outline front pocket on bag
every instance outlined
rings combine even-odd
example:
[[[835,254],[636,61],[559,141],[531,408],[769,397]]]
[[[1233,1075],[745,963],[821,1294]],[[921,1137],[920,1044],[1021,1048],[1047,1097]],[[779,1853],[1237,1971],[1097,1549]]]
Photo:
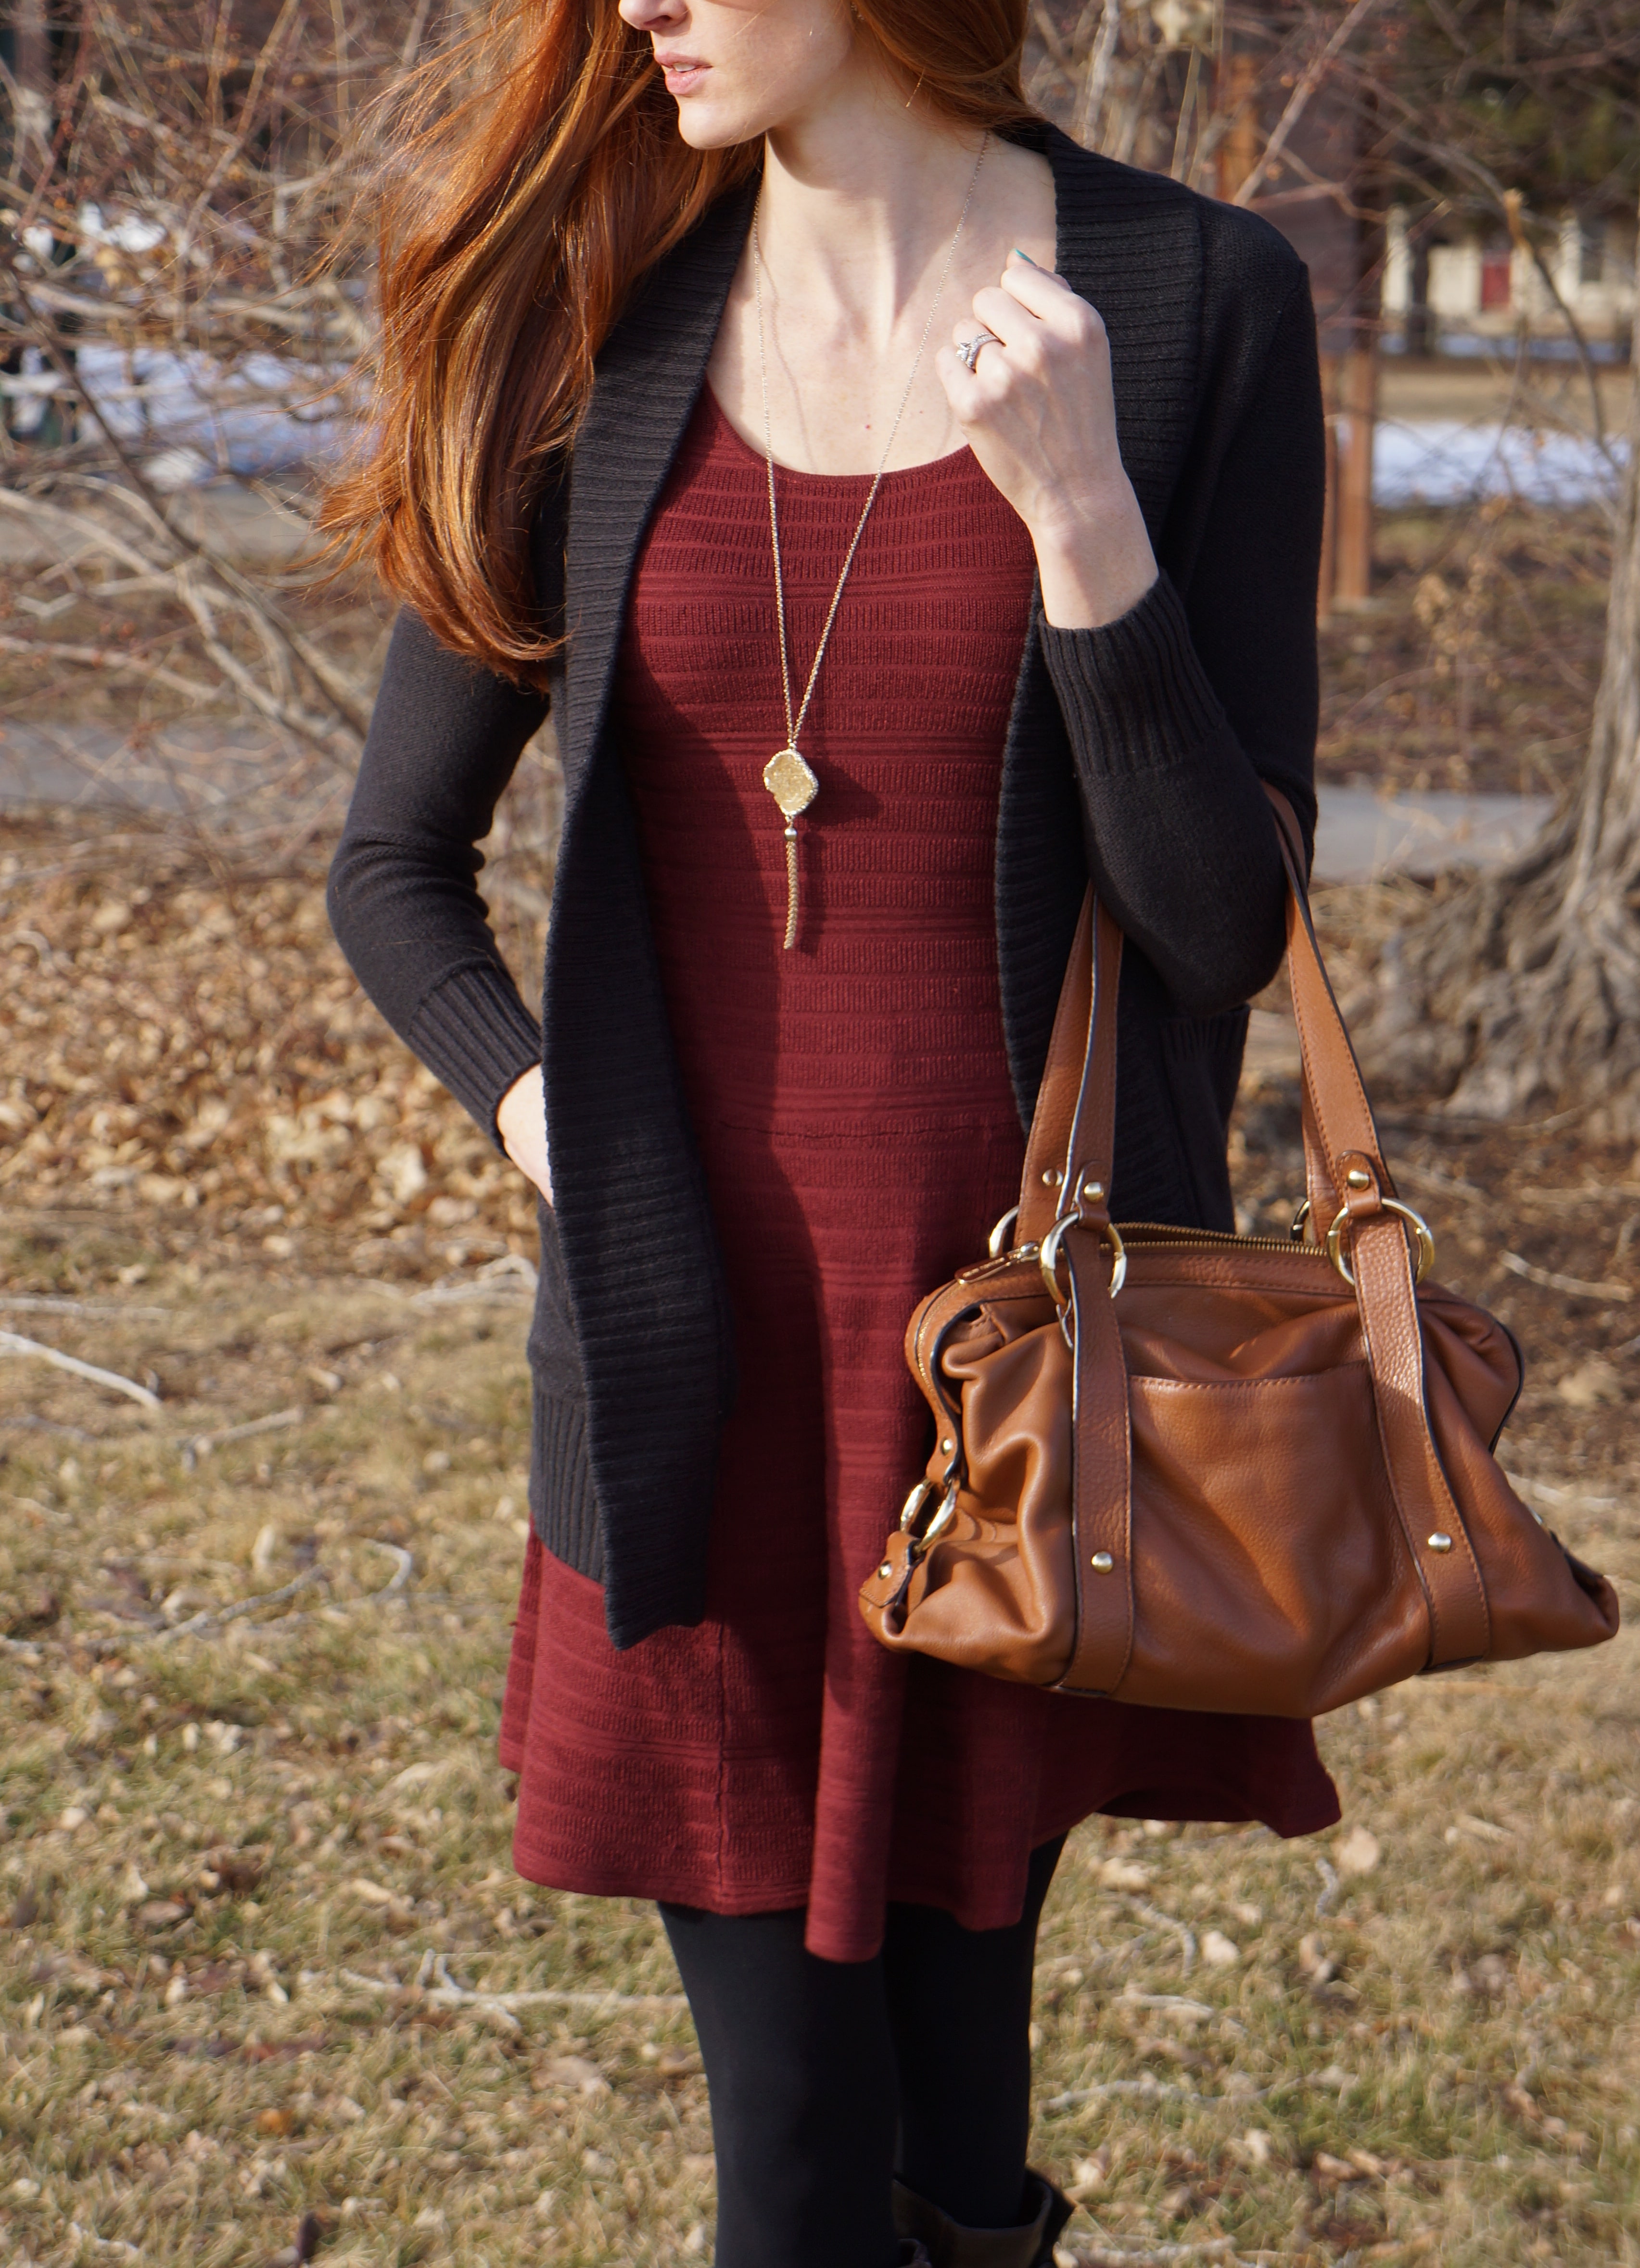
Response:
[[[1419,1670],[1429,1654],[1429,1620],[1421,1584],[1407,1558],[1383,1460],[1370,1375],[1363,1364],[1308,1375],[1210,1384],[1141,1376],[1131,1381],[1134,1646],[1119,1697],[1158,1705],[1251,1713],[1312,1715]]]

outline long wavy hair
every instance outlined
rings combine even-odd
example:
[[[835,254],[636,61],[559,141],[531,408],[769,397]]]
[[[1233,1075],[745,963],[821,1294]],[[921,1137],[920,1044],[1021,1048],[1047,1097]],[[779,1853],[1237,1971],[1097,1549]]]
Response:
[[[528,554],[528,524],[556,453],[570,444],[592,389],[595,357],[641,275],[694,227],[711,202],[756,170],[761,143],[699,152],[683,143],[647,37],[627,27],[612,0],[494,0],[481,26],[424,65],[393,108],[378,176],[380,339],[366,443],[327,492],[320,519],[343,560],[372,562],[384,582],[448,646],[518,681],[541,682],[553,649],[535,608]],[[1032,117],[1019,79],[1027,0],[853,0],[857,20],[909,92],[964,126],[1007,129]]]

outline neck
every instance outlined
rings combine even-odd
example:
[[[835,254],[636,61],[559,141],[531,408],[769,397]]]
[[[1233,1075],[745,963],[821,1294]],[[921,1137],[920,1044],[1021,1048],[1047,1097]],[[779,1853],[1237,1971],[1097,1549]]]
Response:
[[[880,72],[873,72],[809,113],[769,132],[758,224],[765,264],[777,288],[809,301],[828,298],[840,313],[868,333],[886,336],[946,251],[972,178],[981,141],[979,133],[934,117]]]

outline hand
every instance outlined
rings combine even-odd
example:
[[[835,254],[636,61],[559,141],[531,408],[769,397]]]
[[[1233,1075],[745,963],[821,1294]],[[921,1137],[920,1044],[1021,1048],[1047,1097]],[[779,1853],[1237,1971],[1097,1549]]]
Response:
[[[504,1097],[497,1111],[497,1127],[507,1156],[531,1181],[550,1206],[553,1199],[545,1121],[544,1087],[542,1068],[536,1064],[513,1083]]]
[[[1015,252],[998,283],[973,295],[973,315],[953,327],[953,346],[941,349],[935,363],[949,403],[981,467],[1023,520],[1037,550],[1046,620],[1060,629],[1097,628],[1128,612],[1153,585],[1158,572],[1143,519],[1119,452],[1107,335],[1098,313],[1060,277]],[[986,343],[971,373],[954,351],[980,329],[994,333],[1000,343]]]

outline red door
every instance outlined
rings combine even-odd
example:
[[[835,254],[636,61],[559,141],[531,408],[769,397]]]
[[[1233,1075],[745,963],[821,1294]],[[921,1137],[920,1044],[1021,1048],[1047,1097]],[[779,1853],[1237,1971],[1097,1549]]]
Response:
[[[1482,252],[1481,265],[1481,307],[1482,311],[1507,310],[1511,303],[1511,254],[1508,249]]]

